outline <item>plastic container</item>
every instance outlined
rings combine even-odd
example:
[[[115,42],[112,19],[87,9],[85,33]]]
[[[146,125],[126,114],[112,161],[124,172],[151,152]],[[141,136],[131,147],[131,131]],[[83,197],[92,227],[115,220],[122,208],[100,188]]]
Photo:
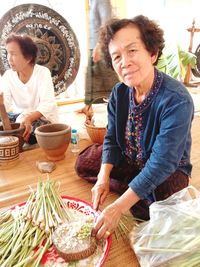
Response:
[[[74,153],[78,153],[80,151],[79,142],[79,137],[78,133],[76,129],[72,129],[71,134],[71,151]]]

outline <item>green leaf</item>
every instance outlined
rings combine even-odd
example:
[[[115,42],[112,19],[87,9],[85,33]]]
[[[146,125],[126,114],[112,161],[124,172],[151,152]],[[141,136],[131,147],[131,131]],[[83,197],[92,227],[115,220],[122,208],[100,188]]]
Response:
[[[166,47],[164,48],[163,53],[158,62],[157,66],[156,66],[158,70],[162,71],[165,73],[178,80],[181,80],[181,78],[184,78],[186,72],[186,68],[189,64],[193,68],[195,67],[196,63],[196,57],[194,54],[181,49],[178,45],[173,51],[170,49]]]

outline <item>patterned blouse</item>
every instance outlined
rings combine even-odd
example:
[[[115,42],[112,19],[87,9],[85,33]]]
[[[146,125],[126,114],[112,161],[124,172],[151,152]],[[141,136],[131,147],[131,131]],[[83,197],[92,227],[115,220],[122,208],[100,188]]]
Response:
[[[125,134],[125,143],[126,145],[125,154],[129,163],[133,163],[133,162],[137,165],[140,170],[144,167],[145,164],[141,146],[143,137],[144,117],[144,113],[146,109],[151,103],[153,99],[158,92],[162,82],[162,77],[156,70],[154,82],[150,91],[145,98],[139,105],[135,103],[134,97],[135,91],[135,89],[130,89],[129,94],[129,104],[130,102],[128,117]]]

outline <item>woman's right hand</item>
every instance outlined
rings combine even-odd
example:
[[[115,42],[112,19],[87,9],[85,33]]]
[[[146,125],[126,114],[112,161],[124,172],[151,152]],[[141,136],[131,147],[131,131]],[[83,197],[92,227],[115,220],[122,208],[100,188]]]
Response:
[[[0,95],[0,104],[3,105],[4,103],[3,92],[1,92]]]
[[[96,183],[91,190],[92,194],[92,198],[93,208],[98,211],[99,205],[102,205],[106,198],[109,192],[109,179],[101,179],[99,176],[98,179]]]
[[[32,129],[32,123],[28,116],[27,117],[26,116],[22,122],[21,121],[20,127],[25,127],[25,130],[23,136],[25,142],[29,142],[27,141],[29,140]]]
[[[106,198],[109,192],[110,178],[110,174],[113,167],[113,165],[109,163],[105,163],[101,165],[100,172],[99,172],[97,177],[97,181],[93,188],[91,189],[92,193],[92,198],[93,208],[98,211],[99,205],[102,205]]]

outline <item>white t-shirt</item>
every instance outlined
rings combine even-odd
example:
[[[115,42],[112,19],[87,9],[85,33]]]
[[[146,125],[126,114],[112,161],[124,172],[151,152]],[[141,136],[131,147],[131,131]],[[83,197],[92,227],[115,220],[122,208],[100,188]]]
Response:
[[[58,111],[56,102],[55,97],[53,84],[51,75],[50,71],[47,67],[36,64],[34,68],[33,72],[28,82],[24,84],[19,78],[17,72],[11,69],[7,70],[1,78],[1,83],[0,88],[4,95],[4,102],[7,112],[11,110],[16,113],[21,113],[17,120],[20,121],[20,118],[35,111],[39,111],[46,119],[53,123],[58,122]]]

